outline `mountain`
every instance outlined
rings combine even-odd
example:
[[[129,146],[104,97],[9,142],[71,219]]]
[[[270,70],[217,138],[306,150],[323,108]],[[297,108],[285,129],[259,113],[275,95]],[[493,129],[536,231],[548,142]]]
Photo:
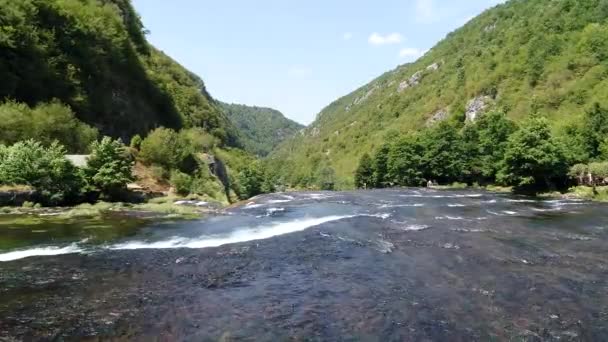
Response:
[[[241,133],[241,137],[240,141],[246,151],[261,156],[266,156],[278,145],[286,139],[291,137],[299,131],[304,128],[304,126],[287,118],[280,112],[270,108],[258,107],[235,104],[220,103],[221,106],[228,118]]]
[[[235,130],[218,105],[207,92],[203,81],[147,42],[143,25],[129,0],[2,0],[0,7],[0,99],[9,99],[32,106],[58,100],[72,109],[78,119],[98,129],[101,133],[127,139],[136,134],[145,134],[158,125],[173,128],[202,127],[229,144],[235,143],[236,135]]]
[[[576,122],[593,103],[608,103],[608,7],[608,0],[512,0],[486,11],[446,37],[416,62],[400,66],[382,75],[368,84],[332,103],[320,112],[315,120],[305,131],[282,144],[270,157],[270,162],[285,180],[293,185],[308,186],[320,169],[334,169],[341,187],[353,187],[353,174],[361,155],[378,149],[384,142],[389,142],[399,133],[421,130],[444,120],[473,121],[484,113],[493,110],[501,111],[517,122],[534,112],[547,117],[557,132]]]

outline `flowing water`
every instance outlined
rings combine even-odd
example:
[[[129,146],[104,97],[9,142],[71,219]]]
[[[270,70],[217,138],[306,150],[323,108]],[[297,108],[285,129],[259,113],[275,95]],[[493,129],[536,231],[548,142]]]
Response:
[[[0,216],[0,340],[35,340],[94,339],[191,341],[220,340],[279,341],[283,340],[448,341],[554,341],[608,341],[608,205],[571,200],[545,200],[478,192],[405,189],[334,193],[327,192],[276,194],[259,197],[219,215],[195,221],[151,223],[130,218],[109,218],[101,222],[77,221],[53,224],[43,218]]]

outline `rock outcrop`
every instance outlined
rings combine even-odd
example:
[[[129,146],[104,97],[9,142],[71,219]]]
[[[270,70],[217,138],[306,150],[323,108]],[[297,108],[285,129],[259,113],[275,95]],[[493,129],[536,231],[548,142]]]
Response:
[[[491,101],[491,98],[487,96],[478,96],[468,102],[466,110],[466,122],[474,122],[487,108]]]
[[[447,119],[449,115],[449,111],[447,109],[443,109],[434,113],[426,122],[426,126],[429,127],[439,122],[443,121]]]

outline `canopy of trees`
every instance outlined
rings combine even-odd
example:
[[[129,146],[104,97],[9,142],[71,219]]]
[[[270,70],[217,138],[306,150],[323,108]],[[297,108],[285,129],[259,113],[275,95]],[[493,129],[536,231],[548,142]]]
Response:
[[[227,116],[232,121],[239,131],[243,148],[249,152],[261,156],[266,156],[281,142],[291,137],[305,127],[304,126],[286,118],[282,113],[276,110],[268,108],[247,106],[243,105],[222,103],[221,105]]]

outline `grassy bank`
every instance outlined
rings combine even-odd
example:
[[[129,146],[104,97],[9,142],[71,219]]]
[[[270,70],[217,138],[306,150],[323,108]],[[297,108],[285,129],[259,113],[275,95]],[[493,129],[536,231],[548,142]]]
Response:
[[[167,196],[153,199],[146,203],[136,204],[119,202],[115,203],[103,202],[98,202],[94,204],[90,204],[86,203],[71,207],[42,207],[29,202],[21,207],[4,207],[0,208],[0,214],[11,215],[20,215],[34,217],[43,217],[54,220],[90,219],[103,217],[110,214],[120,214],[142,218],[157,219],[169,218],[174,219],[197,219],[209,213],[215,212],[224,206],[220,203],[205,197],[196,196],[192,197]]]

